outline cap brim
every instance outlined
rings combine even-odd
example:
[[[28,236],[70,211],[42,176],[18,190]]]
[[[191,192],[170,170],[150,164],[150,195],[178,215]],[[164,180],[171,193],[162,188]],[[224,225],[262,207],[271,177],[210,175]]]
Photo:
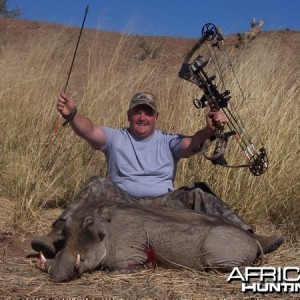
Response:
[[[130,109],[134,108],[138,106],[145,105],[149,107],[155,111],[157,110],[156,106],[151,104],[152,103],[150,103],[146,101],[142,100],[140,101],[136,101],[129,106],[129,110]]]

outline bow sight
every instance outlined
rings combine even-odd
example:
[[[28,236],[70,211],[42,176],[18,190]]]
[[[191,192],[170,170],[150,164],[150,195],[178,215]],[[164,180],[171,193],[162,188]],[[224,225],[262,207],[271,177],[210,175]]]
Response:
[[[193,102],[197,109],[203,108],[208,106],[212,111],[222,110],[228,119],[228,127],[232,130],[224,133],[224,124],[216,124],[217,129],[215,134],[211,139],[206,141],[200,148],[206,158],[212,161],[213,164],[220,165],[227,167],[248,167],[253,175],[258,176],[262,174],[267,170],[268,162],[265,148],[256,149],[245,129],[241,127],[237,119],[229,109],[230,90],[224,88],[224,92],[220,92],[215,83],[216,75],[208,76],[204,69],[208,64],[210,60],[206,60],[202,55],[198,55],[191,63],[190,61],[194,53],[207,41],[212,41],[211,46],[219,48],[220,45],[224,40],[223,36],[214,24],[208,23],[202,27],[202,36],[187,54],[185,59],[179,72],[179,77],[195,84],[202,90],[203,94],[200,99],[194,99]],[[229,136],[235,136],[239,144],[247,157],[248,163],[243,165],[228,165],[224,156]],[[210,156],[207,154],[208,148],[214,140],[216,145],[212,155]]]

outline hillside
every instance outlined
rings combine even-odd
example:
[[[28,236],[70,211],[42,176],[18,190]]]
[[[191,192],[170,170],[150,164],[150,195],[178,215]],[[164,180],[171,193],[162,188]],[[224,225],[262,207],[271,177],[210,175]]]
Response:
[[[207,299],[246,299],[238,284],[228,285],[224,274],[158,269],[131,275],[113,276],[101,271],[85,275],[74,282],[63,285],[50,282],[47,275],[35,269],[25,256],[30,253],[30,240],[34,234],[48,232],[52,222],[64,206],[69,203],[85,181],[92,175],[105,176],[105,165],[103,155],[96,152],[73,134],[69,127],[60,127],[54,139],[51,134],[57,115],[55,104],[58,93],[64,89],[80,28],[47,23],[0,19],[0,141],[0,243],[1,253],[0,278],[0,293],[15,298],[41,296],[62,296],[134,298]],[[270,164],[266,173],[258,177],[251,175],[248,169],[228,169],[213,165],[198,155],[188,160],[180,162],[175,183],[177,187],[196,181],[205,181],[227,203],[258,232],[262,234],[282,233],[287,241],[276,253],[265,257],[264,265],[283,266],[299,265],[300,211],[299,206],[300,164],[297,158],[299,152],[300,96],[300,31],[283,30],[270,32],[262,30],[256,38],[237,48],[238,35],[225,36],[225,43],[221,50],[227,54],[234,69],[234,76],[227,66],[223,54],[219,53],[225,84],[232,92],[232,100],[240,117],[256,143],[266,147]],[[186,53],[197,40],[180,38],[138,36],[88,29],[84,29],[67,91],[75,100],[80,111],[99,124],[114,127],[123,127],[127,125],[126,113],[129,99],[135,92],[145,90],[152,91],[157,95],[160,114],[159,128],[168,132],[192,134],[204,125],[206,110],[196,110],[191,100],[202,95],[196,86],[177,77]],[[229,141],[227,160],[236,164],[245,162],[245,157],[235,141]],[[292,298],[293,294],[273,294],[272,299]],[[235,78],[240,82],[245,100],[241,95]],[[203,53],[207,58],[208,50],[204,47]],[[216,74],[210,63],[209,71]]]

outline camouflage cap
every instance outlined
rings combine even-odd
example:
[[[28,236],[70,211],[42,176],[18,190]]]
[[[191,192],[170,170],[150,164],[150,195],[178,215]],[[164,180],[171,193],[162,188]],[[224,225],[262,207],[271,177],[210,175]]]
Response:
[[[136,93],[132,98],[129,105],[129,110],[139,105],[146,105],[150,107],[155,111],[157,110],[157,107],[155,101],[155,97],[152,93],[142,92],[140,93]]]

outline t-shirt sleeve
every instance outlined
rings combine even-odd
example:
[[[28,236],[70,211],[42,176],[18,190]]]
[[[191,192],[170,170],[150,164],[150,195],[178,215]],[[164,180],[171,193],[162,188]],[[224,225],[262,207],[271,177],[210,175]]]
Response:
[[[112,145],[112,142],[114,138],[117,133],[117,130],[113,128],[106,127],[102,127],[102,128],[105,133],[106,137],[106,141],[104,146],[102,150],[104,153],[108,151],[108,149],[110,149]]]
[[[185,135],[175,134],[173,135],[169,135],[170,140],[169,142],[169,146],[172,153],[175,158],[179,159],[183,157],[182,149],[181,144],[182,139],[186,137]]]

